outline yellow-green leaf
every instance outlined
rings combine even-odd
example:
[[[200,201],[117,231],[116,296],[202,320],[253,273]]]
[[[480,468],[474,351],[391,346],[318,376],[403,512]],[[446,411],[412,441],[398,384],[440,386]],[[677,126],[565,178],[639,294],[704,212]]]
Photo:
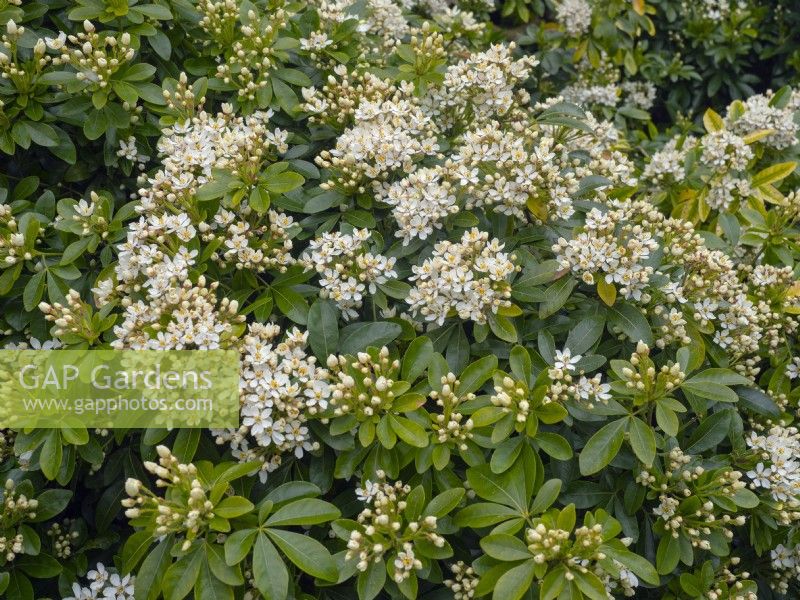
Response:
[[[703,122],[706,129],[709,133],[724,130],[724,122],[720,115],[712,109],[710,107],[705,113],[703,117]]]
[[[614,304],[617,296],[617,291],[615,285],[606,281],[604,277],[600,277],[597,284],[597,293],[606,305],[611,306]]]
[[[753,187],[759,187],[779,181],[793,173],[797,166],[797,162],[791,161],[789,162],[779,163],[765,168],[754,176],[752,182]]]

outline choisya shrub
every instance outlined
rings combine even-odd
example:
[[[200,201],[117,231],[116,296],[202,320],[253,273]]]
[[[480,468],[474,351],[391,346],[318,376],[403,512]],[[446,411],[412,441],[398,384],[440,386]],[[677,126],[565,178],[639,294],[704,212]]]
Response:
[[[1,431],[0,455],[5,483],[0,510],[0,593],[7,598],[265,598],[589,598],[738,599],[796,597],[800,588],[798,378],[797,194],[795,168],[797,95],[789,87],[705,113],[704,126],[639,148],[601,112],[587,112],[573,89],[537,94],[541,61],[497,40],[483,18],[488,5],[390,1],[295,3],[234,1],[22,3],[2,0],[0,148],[3,152],[0,294],[5,348],[232,349],[241,354],[241,426],[234,430],[179,429]]]

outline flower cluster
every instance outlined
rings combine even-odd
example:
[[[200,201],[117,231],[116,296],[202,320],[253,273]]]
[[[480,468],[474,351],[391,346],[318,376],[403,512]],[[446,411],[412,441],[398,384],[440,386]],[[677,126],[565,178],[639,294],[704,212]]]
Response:
[[[312,441],[307,424],[308,418],[326,410],[331,394],[328,371],[317,366],[315,357],[308,355],[306,348],[308,333],[293,329],[279,342],[281,330],[277,325],[252,323],[239,342],[242,369],[240,389],[242,425],[236,430],[213,430],[218,444],[229,444],[235,457],[242,462],[261,461],[259,476],[265,482],[268,474],[280,466],[283,454],[293,454],[300,459],[306,451],[317,449],[320,444]]]
[[[238,302],[227,298],[218,299],[215,293],[219,286],[218,282],[207,283],[205,276],[200,276],[195,285],[188,279],[181,285],[175,285],[180,278],[176,276],[167,281],[172,285],[166,285],[160,294],[147,301],[142,300],[134,301],[124,299],[125,311],[122,323],[113,327],[116,338],[112,347],[119,348],[169,350],[226,348],[236,337],[235,326],[244,321],[243,316],[238,314]],[[189,265],[184,261],[183,268]]]
[[[12,213],[11,205],[4,204],[0,206],[0,259],[4,268],[10,267],[16,264],[22,260],[30,260],[33,256],[30,250],[35,240],[26,239],[25,232],[20,232],[18,223]]]
[[[122,576],[114,570],[108,571],[103,563],[98,563],[94,569],[89,570],[86,576],[88,580],[88,585],[84,586],[77,582],[72,584],[72,596],[66,597],[63,600],[134,600],[134,594],[135,578],[130,575]]]
[[[380,284],[384,284],[397,277],[394,267],[396,259],[378,254],[374,254],[366,249],[371,233],[366,229],[354,229],[351,234],[335,232],[323,233],[321,237],[312,241],[300,260],[307,270],[314,270],[319,273],[322,296],[331,298],[341,310],[345,320],[356,317],[366,294],[375,294]]]
[[[726,127],[735,134],[745,137],[754,134],[767,133],[759,141],[763,144],[775,150],[783,150],[797,143],[798,126],[794,117],[800,105],[800,97],[794,90],[784,102],[770,91],[768,93],[752,95],[743,102],[735,102],[731,104],[727,111],[725,118]],[[781,104],[776,106],[776,100]]]
[[[570,36],[577,37],[587,32],[591,25],[592,15],[592,6],[588,0],[560,0],[556,6],[556,20],[563,26],[566,33]]]
[[[526,528],[524,537],[527,548],[535,564],[547,567],[547,571],[560,567],[562,571],[553,571],[560,573],[567,582],[571,582],[578,578],[585,580],[589,575],[603,585],[610,598],[613,591],[620,591],[626,596],[633,596],[639,583],[638,578],[620,562],[610,559],[606,553],[608,541],[612,541],[623,548],[631,539],[619,540],[614,539],[620,527],[601,510],[594,514],[587,512],[583,525],[573,529],[568,521],[558,521],[559,511],[551,510],[540,517],[532,520],[530,527]]]
[[[645,290],[655,269],[647,263],[651,255],[659,246],[646,223],[638,222],[630,206],[622,204],[618,208],[606,211],[594,208],[586,216],[583,230],[570,240],[561,237],[553,248],[563,268],[571,269],[587,284],[595,284],[600,277],[608,284],[618,285],[620,293],[626,298],[648,303],[650,296]],[[649,209],[647,213],[658,213],[653,209]]]
[[[697,462],[696,458],[686,454],[677,446],[666,455],[663,473],[645,469],[636,477],[638,482],[651,490],[649,495],[658,499],[659,503],[651,512],[658,520],[656,526],[668,536],[686,539],[694,549],[710,550],[713,543],[718,543],[720,533],[727,544],[734,536],[734,527],[745,525],[746,517],[742,515],[723,513],[714,500],[719,497],[732,497],[737,500],[736,492],[747,486],[742,473],[727,467],[707,469]]]
[[[778,543],[776,547],[770,550],[770,565],[772,568],[773,576],[770,582],[771,587],[781,594],[788,594],[790,583],[794,580],[800,579],[800,544],[788,547]]]
[[[435,321],[442,324],[452,311],[462,319],[486,324],[490,314],[497,314],[499,310],[511,307],[509,277],[519,269],[514,263],[515,256],[502,252],[505,245],[495,238],[489,240],[489,234],[474,228],[464,233],[459,243],[443,241],[436,244],[431,258],[427,259],[420,265],[412,267],[413,274],[410,280],[416,282],[407,298],[408,305],[428,321]]]
[[[325,188],[366,193],[368,182],[385,180],[395,172],[412,170],[414,163],[425,156],[435,156],[439,149],[435,135],[436,131],[430,115],[422,106],[420,99],[413,94],[413,85],[404,83],[388,98],[381,101],[361,100],[354,113],[354,125],[343,132],[337,139],[335,148],[322,151],[315,160],[318,166],[329,169],[336,174],[332,180],[321,184]]]
[[[776,425],[763,434],[752,431],[746,438],[747,445],[757,453],[759,461],[752,470],[745,473],[751,481],[750,487],[755,490],[759,488],[767,490],[775,501],[781,503],[785,511],[784,522],[798,521],[800,504],[800,464],[796,458],[800,449],[800,433],[796,427],[784,427]]]
[[[200,3],[200,8],[204,15],[199,25],[226,51],[226,60],[217,65],[216,76],[225,84],[236,88],[238,101],[254,103],[263,106],[268,103],[265,99],[266,90],[270,90],[270,74],[278,64],[277,56],[281,56],[280,50],[274,48],[282,29],[287,25],[288,17],[287,11],[280,5],[269,11],[267,15],[260,16],[252,8],[236,23],[239,10],[231,11],[224,2],[214,2],[206,0]],[[237,28],[238,32],[230,31]]]

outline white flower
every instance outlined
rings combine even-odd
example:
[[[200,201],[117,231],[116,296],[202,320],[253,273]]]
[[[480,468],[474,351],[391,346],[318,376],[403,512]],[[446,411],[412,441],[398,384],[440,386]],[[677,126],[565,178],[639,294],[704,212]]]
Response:
[[[369,480],[365,480],[363,487],[358,487],[355,491],[357,499],[368,504],[378,492],[380,490],[380,486],[378,483],[374,483]]]
[[[763,463],[758,463],[755,469],[747,472],[747,476],[753,481],[753,485],[757,487],[762,487],[767,489],[771,487],[770,477],[772,473],[771,469],[765,467]]]
[[[581,355],[572,356],[569,348],[564,348],[564,350],[555,350],[555,360],[554,364],[555,368],[567,371],[575,371],[575,365],[579,362],[582,357]]]
[[[783,544],[778,544],[775,548],[770,551],[770,555],[773,566],[777,569],[790,569],[794,568],[796,563],[795,552],[787,548]]]
[[[785,370],[785,374],[788,378],[793,380],[800,377],[800,357],[794,357],[791,362],[786,365]]]
[[[48,47],[53,50],[59,50],[63,48],[65,44],[67,37],[65,32],[60,32],[56,38],[45,37],[45,42]]]

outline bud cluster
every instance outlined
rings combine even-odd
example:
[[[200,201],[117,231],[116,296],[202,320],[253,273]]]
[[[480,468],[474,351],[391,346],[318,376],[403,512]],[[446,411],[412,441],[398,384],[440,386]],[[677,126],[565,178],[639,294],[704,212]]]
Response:
[[[83,32],[66,36],[62,33],[59,37],[48,42],[48,47],[60,53],[59,57],[53,59],[53,64],[71,64],[77,71],[76,78],[90,85],[90,89],[103,90],[109,88],[112,76],[134,57],[135,53],[130,34],[126,32],[116,35],[101,35],[89,20],[83,22]]]
[[[449,373],[441,377],[441,391],[434,390],[429,393],[430,397],[436,401],[436,405],[442,409],[441,413],[430,413],[431,423],[435,443],[453,446],[462,451],[467,451],[466,441],[472,438],[473,422],[471,418],[465,418],[458,408],[462,403],[474,400],[476,396],[473,392],[462,396],[458,390],[460,383],[455,374]]]
[[[360,527],[352,530],[347,545],[346,560],[357,559],[357,569],[362,572],[367,570],[371,562],[377,562],[388,556],[392,561],[395,582],[400,583],[411,576],[412,572],[423,568],[422,562],[416,555],[414,546],[417,541],[425,541],[441,549],[446,544],[445,539],[437,533],[437,519],[433,516],[410,518],[406,513],[408,496],[412,487],[399,481],[392,483],[381,481],[367,486],[368,490],[362,497],[367,506],[358,514],[357,521]]]
[[[17,490],[17,484],[11,479],[7,479],[2,492],[2,506],[0,506],[0,530],[2,534],[0,538],[0,556],[7,562],[13,561],[17,555],[23,553],[23,535],[19,527],[26,521],[33,521],[37,515],[38,501]]]
[[[156,477],[156,486],[166,490],[164,497],[157,496],[136,479],[130,477],[125,484],[125,490],[129,497],[121,502],[126,509],[125,514],[134,524],[152,528],[152,537],[159,537],[172,533],[183,537],[182,551],[188,551],[194,540],[205,533],[215,516],[214,505],[209,499],[207,487],[199,480],[197,469],[193,464],[182,464],[166,446],[157,446],[158,463],[148,461],[144,463],[145,468]]]
[[[400,368],[400,360],[390,358],[388,347],[371,348],[354,356],[348,355],[336,356],[332,355],[328,357],[327,364],[332,376],[332,391],[330,401],[335,417],[351,414],[360,422],[372,420],[391,411],[394,401],[410,387],[407,382],[398,380]]]

